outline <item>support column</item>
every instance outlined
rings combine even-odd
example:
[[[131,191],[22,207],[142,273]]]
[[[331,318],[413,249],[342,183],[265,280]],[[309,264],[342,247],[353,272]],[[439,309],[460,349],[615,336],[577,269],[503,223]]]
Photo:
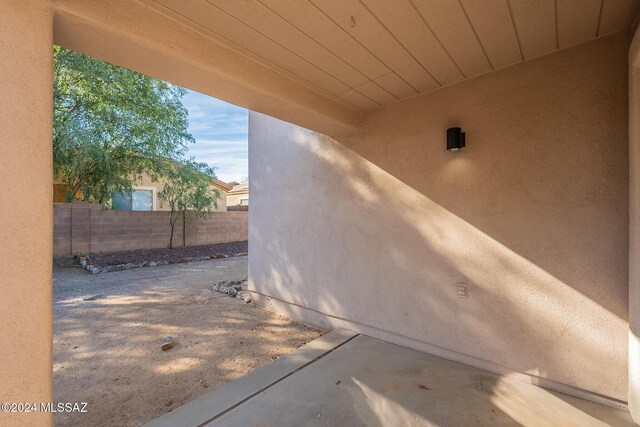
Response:
[[[631,46],[629,56],[629,194],[629,307],[628,400],[630,412],[635,422],[640,424],[640,32],[637,32]]]
[[[2,239],[0,246],[0,402],[52,402],[52,224],[52,8],[49,0],[0,0],[0,101],[0,235]],[[0,413],[0,426],[28,425],[33,426],[52,425],[52,414],[42,413]]]

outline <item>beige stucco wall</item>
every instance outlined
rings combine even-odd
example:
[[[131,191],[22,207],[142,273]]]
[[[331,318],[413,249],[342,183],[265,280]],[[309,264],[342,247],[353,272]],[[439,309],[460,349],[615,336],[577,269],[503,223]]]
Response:
[[[249,199],[249,194],[247,191],[246,193],[240,194],[228,194],[226,198],[226,202],[227,206],[236,206],[240,205],[241,200],[245,199]]]
[[[52,14],[49,2],[42,0],[0,1],[0,49],[4,58],[0,61],[0,192],[1,199],[0,232],[3,241],[0,247],[0,351],[0,402],[50,402],[52,398],[52,289],[51,285],[52,229],[52,71]],[[26,425],[33,426],[52,424],[52,415],[45,413],[31,413],[13,414],[0,412],[0,426]]]
[[[629,323],[629,364],[628,373],[629,377],[628,398],[630,412],[636,421],[640,423],[640,265],[638,261],[640,257],[640,31],[636,31],[629,53],[629,192],[630,207],[629,212]]]
[[[627,36],[619,34],[517,65],[379,110],[365,120],[362,137],[338,141],[257,113],[250,114],[250,162],[251,190],[249,279],[262,305],[314,322],[348,327],[394,342],[500,372],[522,372],[538,378],[537,383],[580,394],[580,389],[626,401],[627,395],[628,260]],[[445,130],[455,124],[467,132],[467,147],[459,153],[445,152]],[[457,298],[457,283],[467,283],[469,298]]]

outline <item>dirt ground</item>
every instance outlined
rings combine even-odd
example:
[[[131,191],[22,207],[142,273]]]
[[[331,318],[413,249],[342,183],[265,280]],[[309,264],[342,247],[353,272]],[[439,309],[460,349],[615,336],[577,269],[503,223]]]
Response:
[[[54,402],[88,402],[87,413],[55,414],[56,426],[136,426],[159,416],[271,361],[320,336],[322,332],[209,289],[209,285],[221,281],[247,278],[247,256],[116,272],[94,276],[78,268],[54,268]],[[169,351],[161,351],[160,346],[165,336],[173,336],[177,345]],[[86,297],[98,294],[104,297],[85,302]]]

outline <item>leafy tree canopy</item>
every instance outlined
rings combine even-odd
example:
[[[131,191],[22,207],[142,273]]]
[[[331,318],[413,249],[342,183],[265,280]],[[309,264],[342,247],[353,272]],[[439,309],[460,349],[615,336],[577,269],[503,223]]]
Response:
[[[181,159],[184,155],[186,144],[195,140],[188,132],[188,113],[180,101],[187,91],[179,87],[54,45],[54,127],[53,131],[54,163],[54,174],[69,187],[64,201],[70,202],[80,193],[84,200],[103,203],[116,191],[129,190],[134,182],[145,171],[154,175],[166,172],[166,159]]]

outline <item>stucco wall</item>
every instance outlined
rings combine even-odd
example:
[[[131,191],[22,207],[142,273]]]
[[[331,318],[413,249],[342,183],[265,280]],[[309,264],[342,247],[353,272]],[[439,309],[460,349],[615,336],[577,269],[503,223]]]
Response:
[[[532,374],[548,387],[566,385],[626,401],[627,391],[628,264],[627,35],[618,34],[508,68],[385,108],[367,117],[361,137],[339,141],[257,113],[250,113],[250,164],[251,188],[249,280],[260,304],[313,322],[341,326],[491,370]],[[467,132],[467,147],[459,153],[445,152],[445,130],[455,124]],[[457,283],[468,284],[468,298],[457,298]]]
[[[241,200],[245,199],[249,200],[249,196],[248,191],[247,193],[241,194],[228,194],[226,200],[227,206],[237,206],[241,205]]]
[[[0,1],[0,47],[3,57],[0,63],[0,170],[0,233],[2,240],[0,247],[0,334],[2,341],[0,348],[0,402],[51,402],[53,394],[52,371],[52,291],[51,283],[52,229],[52,187],[53,183],[52,162],[52,11],[50,2],[41,0]],[[0,426],[43,426],[53,424],[52,413],[0,413]]]

